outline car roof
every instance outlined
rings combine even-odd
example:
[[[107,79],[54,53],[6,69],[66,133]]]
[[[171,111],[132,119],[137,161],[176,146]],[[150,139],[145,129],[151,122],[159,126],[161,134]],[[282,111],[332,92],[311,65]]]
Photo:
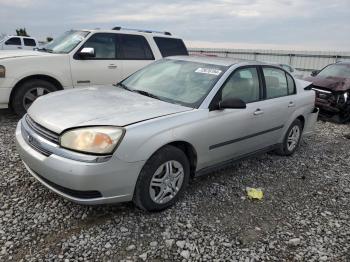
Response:
[[[192,56],[177,56],[167,57],[167,59],[181,60],[185,61],[201,63],[212,64],[222,66],[227,66],[227,67],[238,64],[243,65],[267,65],[267,63],[261,62],[260,61],[248,60],[234,58],[224,57],[203,56],[194,56],[190,55]]]
[[[115,33],[126,34],[139,35],[148,36],[146,35],[162,37],[167,38],[174,38],[179,39],[181,38],[173,35],[168,35],[164,33],[160,32],[155,32],[142,30],[126,29],[115,30],[111,29],[84,29],[76,31],[87,31],[93,33],[97,32],[108,33]]]

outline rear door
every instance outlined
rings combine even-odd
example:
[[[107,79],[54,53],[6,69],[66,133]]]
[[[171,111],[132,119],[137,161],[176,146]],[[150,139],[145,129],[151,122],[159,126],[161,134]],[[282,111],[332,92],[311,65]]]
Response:
[[[10,37],[9,39],[4,42],[3,49],[6,50],[22,49],[22,42],[20,37]]]
[[[120,52],[118,53],[118,57],[122,63],[122,67],[121,78],[123,79],[147,65],[154,61],[155,59],[154,55],[148,42],[144,36],[140,35],[123,34],[119,34],[118,37],[120,45]]]
[[[294,79],[287,73],[285,71],[278,68],[267,66],[263,66],[261,69],[261,73],[264,85],[264,100],[258,103],[254,109],[254,113],[257,117],[257,124],[265,130],[272,130],[264,135],[264,143],[271,145],[276,144],[281,136],[281,133],[287,122],[296,109],[296,93]],[[260,115],[262,119],[259,119]]]
[[[37,45],[35,39],[31,38],[23,38],[23,45],[24,43],[23,49],[29,50],[33,50],[36,46]]]
[[[71,58],[71,71],[74,87],[94,85],[104,85],[116,83],[121,80],[122,72],[122,63],[118,56],[121,51],[119,45],[118,35],[113,33],[94,33]],[[95,57],[87,58],[79,58],[79,52],[85,47],[94,48],[95,53]]]

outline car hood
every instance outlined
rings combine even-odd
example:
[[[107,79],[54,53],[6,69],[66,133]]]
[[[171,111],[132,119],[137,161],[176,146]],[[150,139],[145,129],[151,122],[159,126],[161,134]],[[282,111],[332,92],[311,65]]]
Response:
[[[53,54],[45,52],[36,51],[24,50],[1,50],[0,53],[0,60],[5,59],[17,58],[21,57],[40,56],[44,56],[53,55]]]
[[[312,82],[314,86],[320,87],[326,89],[333,91],[343,91],[350,90],[350,78],[334,77],[325,77],[318,76],[314,77],[310,77],[306,78],[306,80]]]
[[[165,102],[145,96],[113,86],[107,86],[103,87],[92,87],[68,90],[55,92],[44,96],[37,99],[28,110],[29,116],[38,124],[58,134],[67,129],[80,126],[108,125],[119,126],[126,126],[135,123],[166,115],[192,110],[191,108]]]

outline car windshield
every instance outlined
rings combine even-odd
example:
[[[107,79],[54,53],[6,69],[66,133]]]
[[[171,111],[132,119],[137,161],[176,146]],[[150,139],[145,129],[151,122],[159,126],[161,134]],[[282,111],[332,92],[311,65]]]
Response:
[[[350,78],[350,65],[338,64],[332,64],[334,65],[330,65],[325,68],[320,72],[319,72],[318,76],[327,77],[341,77]]]
[[[39,47],[39,51],[43,51],[55,53],[68,53],[72,51],[83,39],[85,39],[89,32],[83,31],[78,31],[72,30],[66,32],[62,35],[56,38],[52,41],[40,48]]]
[[[121,86],[129,90],[172,103],[180,104],[185,106],[194,108],[198,107],[219,79],[227,69],[227,67],[217,65],[169,59],[163,59],[148,66],[132,75],[121,83]]]

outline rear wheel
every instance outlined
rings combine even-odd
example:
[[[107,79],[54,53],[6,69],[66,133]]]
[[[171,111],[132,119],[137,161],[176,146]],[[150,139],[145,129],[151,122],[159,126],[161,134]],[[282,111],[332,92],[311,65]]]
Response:
[[[165,146],[157,152],[147,161],[140,174],[135,189],[133,202],[140,208],[149,211],[160,211],[172,205],[176,202],[183,192],[188,183],[190,175],[189,176],[190,171],[188,159],[181,149],[171,146]]]
[[[297,149],[300,143],[300,142],[302,135],[303,127],[302,122],[298,119],[296,119],[290,126],[287,131],[283,141],[280,147],[276,151],[276,153],[280,155],[287,156],[292,155]]]
[[[53,84],[47,81],[39,79],[32,79],[34,80],[29,80],[20,85],[15,92],[11,103],[14,110],[17,115],[23,116],[34,101],[39,97],[43,95],[47,94],[51,92],[57,91],[57,87]]]

